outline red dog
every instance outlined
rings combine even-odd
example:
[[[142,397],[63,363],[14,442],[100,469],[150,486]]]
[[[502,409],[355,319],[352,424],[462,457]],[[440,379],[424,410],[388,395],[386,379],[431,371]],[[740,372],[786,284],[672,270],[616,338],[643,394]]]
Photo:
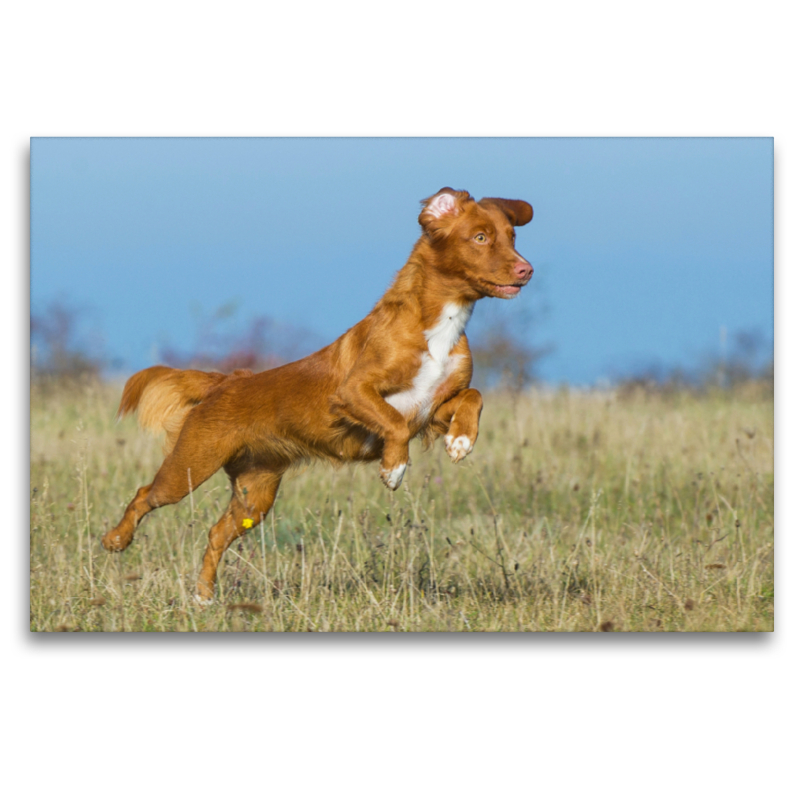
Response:
[[[283,474],[301,459],[320,458],[336,463],[381,460],[380,478],[392,491],[400,485],[409,460],[409,440],[419,435],[429,442],[444,434],[446,451],[455,463],[470,453],[477,439],[482,400],[479,391],[469,388],[473,363],[464,331],[476,301],[484,297],[513,298],[530,279],[534,270],[515,250],[513,226],[528,224],[534,212],[526,201],[485,198],[477,202],[466,192],[445,188],[424,202],[419,218],[423,231],[407,262],[370,314],[329,346],[301,360],[257,374],[242,370],[228,375],[156,366],[134,374],[125,385],[118,415],[137,411],[142,428],[166,430],[165,459],[151,484],[139,488],[119,524],[102,538],[105,549],[118,552],[127,548],[141,519],[153,509],[178,502],[223,467],[232,482],[232,498],[222,518],[212,527],[197,585],[197,600],[212,601],[218,563],[230,544],[270,512]]]

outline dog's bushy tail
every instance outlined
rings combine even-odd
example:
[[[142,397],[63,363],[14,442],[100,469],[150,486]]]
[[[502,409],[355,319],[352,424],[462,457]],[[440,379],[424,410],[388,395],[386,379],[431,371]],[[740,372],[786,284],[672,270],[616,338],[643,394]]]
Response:
[[[211,390],[231,376],[222,373],[193,370],[180,370],[164,366],[154,366],[136,373],[126,382],[117,414],[118,419],[136,411],[139,425],[144,429],[153,433],[165,432],[164,453],[168,454],[174,447],[186,417],[193,407],[201,403]],[[248,371],[240,370],[234,375],[253,374]]]

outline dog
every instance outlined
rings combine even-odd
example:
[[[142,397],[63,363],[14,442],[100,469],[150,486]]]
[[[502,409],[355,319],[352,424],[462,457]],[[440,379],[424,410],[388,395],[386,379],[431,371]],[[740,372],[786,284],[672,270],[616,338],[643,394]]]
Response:
[[[164,461],[151,483],[138,489],[118,525],[106,533],[101,543],[110,552],[126,550],[140,521],[155,508],[177,503],[223,467],[231,481],[232,495],[226,511],[211,529],[194,597],[201,603],[213,602],[218,562],[231,543],[264,518],[273,505],[282,477],[292,465],[315,458],[334,463],[380,461],[380,478],[390,490],[398,489],[409,464],[409,441],[418,436],[428,444],[443,435],[446,452],[455,464],[467,456],[475,446],[483,403],[480,392],[471,387],[472,361],[465,331],[476,301],[485,297],[514,298],[533,276],[532,266],[515,249],[515,227],[530,223],[534,211],[526,201],[491,198],[475,201],[468,192],[444,188],[423,202],[419,217],[422,233],[404,267],[370,313],[330,345],[298,361],[256,374],[244,369],[227,374],[155,366],[133,374],[124,387],[117,417],[136,412],[141,428],[166,432]]]

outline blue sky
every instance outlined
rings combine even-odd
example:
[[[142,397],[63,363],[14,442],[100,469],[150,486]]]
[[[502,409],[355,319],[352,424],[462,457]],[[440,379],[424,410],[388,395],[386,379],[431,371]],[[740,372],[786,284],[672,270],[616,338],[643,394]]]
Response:
[[[517,247],[533,264],[536,274],[517,301],[481,300],[469,329],[474,338],[504,316],[519,336],[553,349],[537,370],[545,381],[590,384],[653,365],[691,367],[720,352],[720,330],[758,332],[770,343],[773,337],[773,143],[771,138],[705,139],[34,139],[31,146],[31,306],[38,314],[56,300],[80,310],[82,340],[103,353],[119,372],[130,372],[156,362],[164,348],[190,350],[206,321],[224,304],[236,309],[224,325],[243,330],[252,319],[266,315],[285,325],[314,332],[308,340],[325,345],[365,315],[403,265],[419,233],[419,201],[447,184],[479,196],[522,198],[534,205],[534,221],[518,231]]]

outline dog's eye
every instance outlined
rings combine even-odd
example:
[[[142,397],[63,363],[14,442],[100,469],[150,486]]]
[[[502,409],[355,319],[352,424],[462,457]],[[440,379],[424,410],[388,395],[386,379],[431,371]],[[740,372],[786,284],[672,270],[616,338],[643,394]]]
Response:
[[[482,243],[486,242],[486,235],[483,233],[478,233],[473,239],[477,242]]]

